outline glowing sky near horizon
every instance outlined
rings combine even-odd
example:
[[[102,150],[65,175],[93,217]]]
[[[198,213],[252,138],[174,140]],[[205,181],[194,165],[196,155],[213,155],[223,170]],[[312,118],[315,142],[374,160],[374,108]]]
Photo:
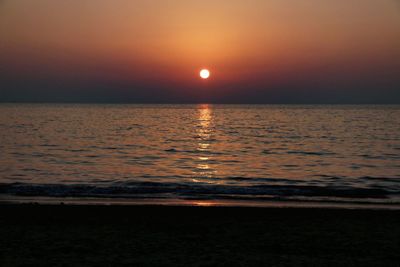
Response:
[[[2,90],[0,100],[68,100],[112,99],[127,96],[132,101],[144,102],[163,101],[221,101],[248,98],[248,103],[254,100],[300,102],[314,97],[316,102],[321,102],[326,92],[339,100],[359,99],[360,92],[367,102],[382,93],[399,102],[400,68],[400,3],[394,0],[341,0],[337,1],[311,0],[205,0],[201,1],[187,0],[118,0],[114,1],[102,0],[65,1],[57,0],[6,0],[0,2],[0,86]],[[198,69],[205,67],[213,71],[213,80],[206,89],[198,78]]]

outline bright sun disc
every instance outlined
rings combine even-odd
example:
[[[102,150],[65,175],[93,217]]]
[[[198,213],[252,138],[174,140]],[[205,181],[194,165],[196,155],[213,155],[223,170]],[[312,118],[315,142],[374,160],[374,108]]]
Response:
[[[200,77],[203,79],[208,79],[210,77],[210,73],[209,70],[205,69],[204,69],[200,71]]]

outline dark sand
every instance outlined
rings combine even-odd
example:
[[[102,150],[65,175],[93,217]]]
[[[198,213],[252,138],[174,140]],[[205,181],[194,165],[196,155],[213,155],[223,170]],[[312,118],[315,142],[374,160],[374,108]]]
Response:
[[[347,266],[400,266],[400,211],[357,210],[270,208],[159,207],[155,206],[84,206],[40,205],[0,205],[0,266],[174,266]]]

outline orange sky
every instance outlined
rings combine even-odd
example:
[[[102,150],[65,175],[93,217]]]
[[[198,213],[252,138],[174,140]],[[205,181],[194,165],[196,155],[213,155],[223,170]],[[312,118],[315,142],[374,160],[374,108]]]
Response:
[[[57,79],[63,81],[106,81],[154,86],[167,85],[171,88],[198,88],[203,86],[197,75],[198,70],[204,67],[210,68],[213,73],[210,88],[251,85],[270,91],[272,87],[315,77],[347,81],[355,76],[364,79],[375,73],[380,77],[384,75],[391,86],[397,86],[397,70],[400,60],[400,3],[393,0],[340,0],[336,1],[314,0],[205,0],[201,1],[187,0],[118,0],[114,1],[102,0],[63,1],[59,0],[5,0],[0,3],[0,58],[3,62],[3,68],[17,76],[39,79]],[[9,79],[4,84],[13,84]]]

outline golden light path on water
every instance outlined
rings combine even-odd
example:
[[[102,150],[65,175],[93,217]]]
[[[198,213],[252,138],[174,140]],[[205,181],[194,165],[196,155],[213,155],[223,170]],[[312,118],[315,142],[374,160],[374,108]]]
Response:
[[[204,178],[208,183],[212,183],[209,180],[213,178],[217,171],[211,168],[209,163],[213,158],[209,155],[212,151],[212,147],[211,142],[213,131],[212,126],[213,122],[212,109],[209,104],[202,104],[204,105],[199,105],[198,109],[199,115],[197,129],[198,146],[196,150],[200,152],[200,156],[197,157],[198,162],[195,174],[200,178],[193,178],[193,182],[205,182],[203,181],[199,181],[199,179]]]

